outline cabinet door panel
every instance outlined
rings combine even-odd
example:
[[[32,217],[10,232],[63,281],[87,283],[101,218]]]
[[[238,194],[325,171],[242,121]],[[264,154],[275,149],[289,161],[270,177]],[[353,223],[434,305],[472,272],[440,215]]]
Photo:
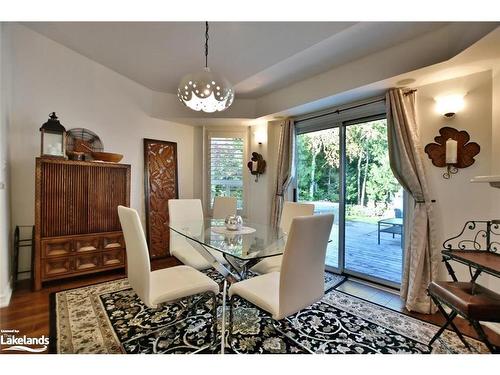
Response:
[[[96,167],[89,169],[89,182],[88,217],[89,233],[120,231],[121,227],[118,216],[117,207],[120,205],[128,205],[127,192],[127,170],[120,168],[100,168]]]
[[[87,184],[88,180],[87,173],[88,167],[77,165],[50,163],[41,163],[41,176],[40,202],[41,218],[41,237],[50,237],[63,236],[84,233],[88,233],[87,200]]]

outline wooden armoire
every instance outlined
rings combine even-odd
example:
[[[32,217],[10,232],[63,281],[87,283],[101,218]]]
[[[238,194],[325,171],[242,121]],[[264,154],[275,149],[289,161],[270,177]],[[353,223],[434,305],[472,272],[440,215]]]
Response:
[[[33,259],[34,290],[39,290],[44,282],[80,275],[126,267],[125,245],[117,212],[117,205],[130,206],[130,165],[113,163],[74,161],[50,158],[36,158],[35,206],[35,248]]]

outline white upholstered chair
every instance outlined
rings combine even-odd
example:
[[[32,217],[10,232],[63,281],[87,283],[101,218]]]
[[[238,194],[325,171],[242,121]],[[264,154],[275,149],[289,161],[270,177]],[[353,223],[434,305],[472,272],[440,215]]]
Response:
[[[237,211],[237,199],[234,197],[215,197],[213,205],[213,213],[212,217],[215,219],[224,219],[230,215],[236,215]]]
[[[190,222],[194,223],[199,222],[198,233],[192,233],[195,235],[201,235],[203,228],[203,212],[201,200],[197,199],[172,199],[168,201],[169,213],[169,222],[173,225],[180,222]],[[210,268],[211,264],[195,249],[189,244],[185,237],[171,230],[170,233],[170,254],[186,265],[190,266],[198,270],[202,270]],[[222,255],[215,250],[210,252],[219,262],[226,263]],[[194,225],[190,224],[191,230],[194,230]]]
[[[219,285],[207,276],[191,267],[187,266],[179,266],[152,271],[151,270],[148,248],[146,240],[139,216],[135,210],[118,205],[118,213],[126,244],[127,262],[127,277],[132,288],[147,307],[156,308],[159,304],[173,302],[183,298],[205,293],[211,295],[213,305],[212,312],[214,334],[216,329],[216,311],[217,305],[216,296],[219,292]]]
[[[334,218],[332,214],[325,214],[305,217],[297,217],[292,221],[280,272],[272,272],[235,283],[229,288],[230,306],[230,313],[229,334],[232,335],[233,311],[234,297],[239,296],[256,306],[270,313],[275,320],[280,320],[297,312],[321,299],[324,294],[324,274],[326,250]]]
[[[285,202],[283,209],[279,227],[281,228],[283,232],[287,233],[289,232],[292,220],[296,217],[307,216],[313,215],[315,206],[312,204],[289,202]],[[251,271],[261,275],[272,272],[279,271],[282,263],[282,256],[272,256],[274,257],[265,258],[251,268]]]

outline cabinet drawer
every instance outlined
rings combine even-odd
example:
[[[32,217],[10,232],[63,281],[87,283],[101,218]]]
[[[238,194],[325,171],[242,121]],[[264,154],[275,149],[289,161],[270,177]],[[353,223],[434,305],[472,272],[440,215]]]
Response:
[[[55,276],[66,274],[72,272],[73,268],[73,262],[72,258],[62,257],[64,258],[56,258],[50,259],[50,258],[42,260],[42,269],[44,278],[49,278]]]
[[[75,251],[78,253],[82,253],[90,251],[95,251],[99,249],[99,238],[97,237],[81,237],[83,238],[78,238],[74,240],[75,247]]]
[[[124,242],[123,235],[120,233],[116,234],[104,235],[102,237],[102,245],[104,250],[111,249],[125,248]]]
[[[70,239],[54,239],[42,240],[41,244],[42,250],[42,257],[54,257],[58,256],[69,255],[73,249],[73,241]]]
[[[79,255],[75,256],[75,272],[80,272],[99,267],[101,263],[101,254],[97,253],[98,254],[94,253],[93,254]]]
[[[116,266],[124,264],[124,250],[122,249],[118,249],[116,250],[112,250],[104,251],[102,254],[102,265],[103,267],[107,267]]]

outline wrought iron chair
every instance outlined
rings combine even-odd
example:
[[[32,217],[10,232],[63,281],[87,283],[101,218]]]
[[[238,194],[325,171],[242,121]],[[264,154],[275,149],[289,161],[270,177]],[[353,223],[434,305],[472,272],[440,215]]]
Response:
[[[470,346],[452,321],[458,314],[468,320],[488,349],[493,353],[498,353],[500,349],[490,342],[479,321],[500,322],[500,295],[476,283],[477,279],[482,272],[487,273],[493,276],[500,277],[500,255],[498,251],[500,247],[500,221],[467,221],[460,234],[447,240],[443,244],[444,249],[442,253],[444,262],[452,281],[448,282],[440,281],[431,282],[428,288],[428,294],[446,319],[445,323],[430,341],[429,346],[450,326],[469,350]],[[457,277],[450,263],[451,260],[467,265],[472,279],[467,282],[459,282]],[[445,311],[444,305],[452,310],[449,314]]]

